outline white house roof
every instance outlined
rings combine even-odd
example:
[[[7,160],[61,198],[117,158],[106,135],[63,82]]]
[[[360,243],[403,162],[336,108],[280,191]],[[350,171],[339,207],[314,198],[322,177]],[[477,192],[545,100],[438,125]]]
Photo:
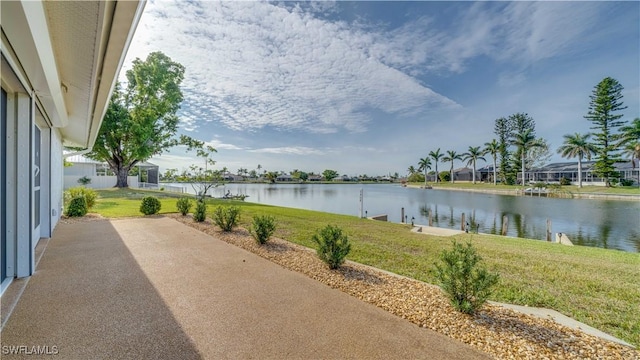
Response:
[[[8,45],[21,61],[20,66],[23,70],[48,122],[54,127],[59,127],[66,145],[86,147],[92,147],[96,137],[114,85],[145,4],[145,0],[119,1],[26,1],[3,1],[1,15],[2,32],[7,33]]]

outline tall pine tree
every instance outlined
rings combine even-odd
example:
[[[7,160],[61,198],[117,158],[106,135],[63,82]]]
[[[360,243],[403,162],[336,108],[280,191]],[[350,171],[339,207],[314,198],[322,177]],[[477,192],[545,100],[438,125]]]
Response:
[[[590,97],[589,111],[585,118],[592,122],[592,134],[593,142],[596,152],[596,161],[593,168],[594,173],[599,177],[603,178],[607,187],[611,186],[611,178],[616,177],[617,173],[615,170],[614,163],[621,160],[616,144],[617,139],[619,138],[618,129],[624,122],[620,120],[624,114],[616,113],[627,108],[621,100],[623,87],[618,81],[610,77],[606,77],[595,86]]]
[[[511,166],[510,162],[509,143],[513,130],[511,124],[507,118],[502,117],[495,120],[494,131],[497,138],[499,147],[498,156],[500,161],[499,170],[499,176],[503,184],[513,184],[514,180],[512,176]]]

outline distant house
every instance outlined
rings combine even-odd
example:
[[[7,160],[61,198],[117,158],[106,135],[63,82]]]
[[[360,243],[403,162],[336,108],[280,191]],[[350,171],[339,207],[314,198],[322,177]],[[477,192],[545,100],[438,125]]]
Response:
[[[235,182],[243,181],[245,180],[243,176],[238,175],[230,173],[231,172],[226,172],[225,174],[224,172],[223,179],[224,181]]]
[[[323,177],[320,175],[309,175],[307,179],[307,181],[314,182],[319,182],[323,180]]]
[[[282,174],[278,176],[277,175],[276,180],[278,182],[291,182],[294,180],[292,176],[288,174]]]
[[[562,162],[558,163],[552,163],[539,168],[532,169],[525,172],[525,183],[536,182],[559,183],[562,178],[568,179],[573,183],[578,181],[578,166],[577,162]],[[614,164],[615,169],[620,173],[620,179],[627,179],[637,182],[640,170],[636,165],[627,160],[626,162],[619,162]],[[596,161],[587,161],[582,163],[582,179],[583,183],[589,183],[589,185],[604,185],[604,179],[598,177],[593,172],[593,167]],[[517,174],[518,183],[521,183],[522,173]]]
[[[357,180],[357,178],[352,178],[345,174],[346,175],[339,176],[333,179],[333,181],[342,182],[358,181]]]
[[[487,182],[491,183],[493,182],[493,178],[494,168],[492,164],[491,165],[487,165],[483,167],[476,170],[476,180],[482,182]]]
[[[473,169],[467,167],[463,167],[463,168],[454,169],[453,172],[453,177],[454,181],[472,181],[473,179]],[[477,171],[476,172],[476,181],[477,181],[479,177]]]
[[[92,181],[84,186],[96,189],[100,189],[113,187],[117,182],[116,177],[111,171],[108,164],[89,159],[81,155],[74,155],[66,158],[67,162],[72,165],[64,167],[64,189],[77,186],[79,185],[78,179],[85,177]],[[140,162],[135,165],[138,169],[138,175],[128,177],[128,185],[131,187],[157,187],[159,182],[159,166],[148,162]]]

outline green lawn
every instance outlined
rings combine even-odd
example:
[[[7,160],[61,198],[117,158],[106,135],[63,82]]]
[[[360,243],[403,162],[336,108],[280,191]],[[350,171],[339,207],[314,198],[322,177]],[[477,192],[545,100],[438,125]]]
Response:
[[[314,232],[327,224],[337,225],[344,229],[352,242],[351,260],[431,283],[435,283],[433,264],[442,250],[449,247],[453,238],[463,241],[472,241],[490,268],[500,273],[502,279],[491,300],[516,304],[551,308],[638,346],[640,346],[640,254],[578,246],[568,247],[535,240],[516,239],[490,235],[465,234],[450,238],[410,233],[408,225],[373,221],[350,216],[263,205],[246,202],[208,199],[209,211],[219,204],[235,204],[242,207],[241,225],[247,228],[254,214],[270,214],[276,217],[278,224],[277,237],[309,247],[314,247],[310,238]],[[179,195],[169,193],[134,190],[101,190],[97,204],[93,211],[107,217],[142,216],[139,211],[140,198],[151,193],[162,199],[162,213],[176,212],[175,202]]]

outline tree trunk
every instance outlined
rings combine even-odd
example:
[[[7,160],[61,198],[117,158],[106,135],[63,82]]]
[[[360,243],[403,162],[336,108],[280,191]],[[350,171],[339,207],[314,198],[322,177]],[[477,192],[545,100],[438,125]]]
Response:
[[[453,165],[453,161],[452,159],[452,164],[450,170],[450,183],[454,183]]]
[[[581,157],[578,157],[578,180],[579,184],[578,187],[581,188],[582,188],[582,179],[581,175],[582,175]]]
[[[439,180],[439,176],[437,164],[437,160],[436,162],[435,167],[435,172],[436,172],[435,176],[435,180],[436,184],[437,184]]]
[[[476,182],[476,178],[475,176],[476,168],[476,163],[474,159],[473,164],[473,174],[472,172],[473,184],[477,183]]]
[[[496,158],[494,155],[493,162],[493,178],[494,186],[498,185],[497,184],[497,168],[496,170],[497,163]]]
[[[522,185],[524,188],[525,184],[525,153],[523,149],[522,160],[522,179]]]
[[[128,175],[129,169],[128,169],[124,167],[119,167],[116,172],[117,180],[115,187],[120,188],[128,188]]]

